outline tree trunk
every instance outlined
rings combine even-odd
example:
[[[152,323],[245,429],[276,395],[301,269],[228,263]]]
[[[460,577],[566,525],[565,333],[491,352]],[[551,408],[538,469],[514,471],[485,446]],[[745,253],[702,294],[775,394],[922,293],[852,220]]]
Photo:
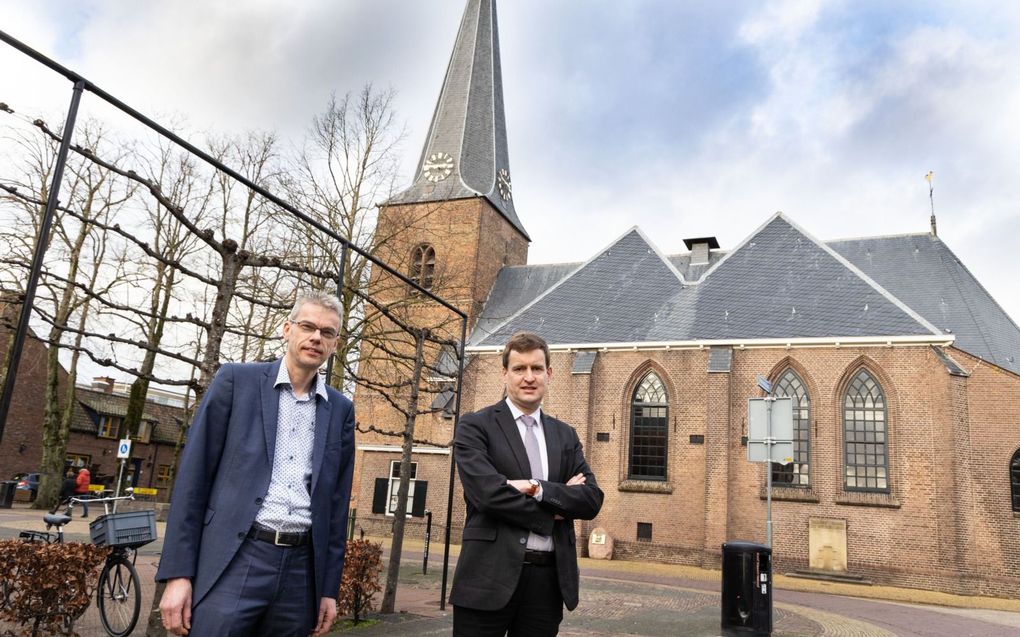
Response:
[[[410,383],[410,393],[407,404],[405,428],[403,434],[401,463],[397,502],[397,508],[394,514],[393,533],[384,594],[380,609],[381,613],[395,613],[395,600],[406,520],[414,430],[417,411],[420,378],[423,365],[423,349],[425,333],[422,329],[415,332],[416,342],[414,369]]]

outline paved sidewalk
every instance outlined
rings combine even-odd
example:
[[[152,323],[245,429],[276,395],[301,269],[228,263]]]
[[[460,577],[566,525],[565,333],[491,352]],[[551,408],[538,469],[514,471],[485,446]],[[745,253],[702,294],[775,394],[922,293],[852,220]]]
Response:
[[[829,583],[776,576],[774,637],[999,637],[1020,636],[1020,600],[954,596],[911,589]],[[577,611],[566,613],[560,635],[600,637],[618,635],[717,637],[720,633],[720,573],[692,567],[646,563],[581,559],[581,598]],[[422,542],[409,538],[405,543],[396,603],[399,613],[388,616],[371,615],[378,623],[332,634],[366,636],[410,636],[449,635],[452,624],[451,608],[439,609],[443,544],[432,543],[428,575],[422,575]],[[141,549],[136,564],[142,583],[142,608],[139,624],[132,636],[143,636],[154,589],[153,578],[162,544],[161,539]],[[21,506],[0,511],[0,538],[16,537],[21,529],[43,530],[42,512]],[[104,635],[94,604],[75,626],[82,636]],[[69,541],[89,541],[86,521],[76,518],[67,528]],[[460,547],[451,546],[450,580]],[[161,538],[164,524],[157,523]],[[388,539],[381,541],[388,551]]]

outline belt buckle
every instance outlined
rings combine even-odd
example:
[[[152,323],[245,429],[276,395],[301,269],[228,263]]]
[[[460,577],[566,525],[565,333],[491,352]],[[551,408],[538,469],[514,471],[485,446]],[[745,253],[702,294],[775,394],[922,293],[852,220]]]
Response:
[[[278,546],[289,547],[293,546],[292,544],[280,541],[280,537],[282,532],[279,530],[275,530],[274,545]]]

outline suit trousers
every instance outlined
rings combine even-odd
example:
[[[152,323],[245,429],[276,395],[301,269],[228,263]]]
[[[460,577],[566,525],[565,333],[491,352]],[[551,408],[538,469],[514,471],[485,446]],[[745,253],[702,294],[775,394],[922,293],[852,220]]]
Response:
[[[556,567],[524,564],[516,589],[505,608],[493,611],[473,609],[460,606],[454,606],[453,623],[453,637],[459,637],[538,637],[553,637],[558,634],[558,629],[563,617],[563,602],[559,586]]]
[[[314,599],[313,568],[310,545],[295,547],[281,547],[265,541],[247,538],[209,593],[193,608],[191,637],[261,636],[266,637],[307,637],[314,628],[318,610],[318,600]]]

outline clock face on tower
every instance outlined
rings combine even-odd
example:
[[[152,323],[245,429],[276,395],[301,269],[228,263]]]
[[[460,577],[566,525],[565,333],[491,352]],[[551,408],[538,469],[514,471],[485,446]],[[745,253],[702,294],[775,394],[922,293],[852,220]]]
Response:
[[[500,196],[504,200],[509,202],[512,198],[512,188],[509,173],[507,169],[501,169],[497,176],[497,184]]]
[[[436,183],[445,179],[451,175],[454,167],[454,160],[448,153],[441,152],[431,154],[423,165],[423,172],[426,178],[431,182]]]

